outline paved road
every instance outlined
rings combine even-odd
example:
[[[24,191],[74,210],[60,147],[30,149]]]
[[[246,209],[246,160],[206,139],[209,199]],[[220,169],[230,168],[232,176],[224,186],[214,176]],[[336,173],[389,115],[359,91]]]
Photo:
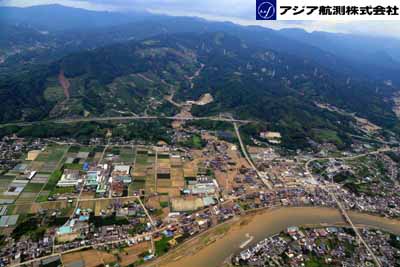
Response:
[[[156,226],[154,222],[147,209],[143,203],[140,197],[137,197],[137,199],[142,207],[151,224],[153,227],[157,227]]]
[[[364,239],[357,228],[356,228],[348,214],[346,209],[344,208],[342,204],[336,196],[334,192],[324,185],[322,185],[323,189],[328,192],[328,193],[336,203],[343,216],[352,228],[362,244],[364,245],[368,252],[371,256],[376,266],[381,267],[381,263]],[[309,168],[309,164],[314,161],[324,159],[354,159],[362,157],[369,155],[372,155],[381,153],[386,152],[392,150],[389,148],[382,148],[384,149],[379,149],[376,151],[365,153],[359,155],[346,157],[337,157],[315,158],[311,159],[306,163],[305,167],[306,171],[313,180],[314,178],[312,172],[310,172]]]
[[[44,121],[22,122],[10,123],[4,124],[0,124],[0,127],[13,126],[28,126],[44,122],[64,124],[83,122],[92,122],[113,121],[128,121],[151,120],[173,120],[190,121],[205,120],[226,122],[230,122],[249,123],[254,122],[247,120],[238,120],[229,118],[215,117],[184,117],[178,116],[174,117],[152,116],[119,116],[115,117],[102,117],[80,118],[71,119],[49,120]]]
[[[150,237],[157,233],[161,232],[167,229],[167,227],[163,227],[155,230],[151,232],[124,239],[121,239],[112,241],[108,241],[100,243],[89,245],[82,246],[57,253],[53,253],[49,255],[27,261],[20,263],[10,265],[10,267],[16,267],[28,265],[38,261],[44,260],[55,256],[59,256],[61,258],[62,255],[65,254],[78,251],[89,248],[95,248],[100,246],[114,244],[123,242],[131,240],[135,238],[137,239],[140,238],[144,238],[150,236]]]
[[[240,144],[241,149],[246,159],[250,165],[256,173],[259,178],[261,179],[265,186],[267,186],[271,191],[273,188],[270,182],[266,179],[264,177],[259,171],[256,167],[246,151],[245,146],[242,140],[240,135],[239,128],[236,122],[233,122],[234,128],[238,139]]]
[[[366,242],[360,233],[358,229],[359,228],[356,228],[349,216],[346,210],[342,205],[340,201],[338,200],[333,192],[327,188],[326,189],[331,196],[335,201],[336,202],[338,207],[345,219],[350,225],[356,234],[360,241],[365,247],[373,259],[376,265],[376,266],[380,267],[382,266],[379,260]]]

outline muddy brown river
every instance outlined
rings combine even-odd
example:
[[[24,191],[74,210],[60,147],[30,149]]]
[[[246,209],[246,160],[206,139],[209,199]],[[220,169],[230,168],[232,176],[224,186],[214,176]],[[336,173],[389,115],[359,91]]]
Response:
[[[249,235],[255,237],[246,245],[250,246],[269,236],[276,234],[290,226],[323,225],[321,226],[334,225],[344,225],[345,222],[338,210],[329,208],[300,207],[298,208],[280,208],[272,210],[267,210],[263,212],[249,217],[249,220],[243,225],[233,227],[225,235],[214,242],[191,255],[184,256],[174,261],[163,262],[160,266],[173,267],[209,267],[220,266],[233,254],[243,250],[239,247],[249,239]],[[358,226],[373,227],[400,235],[400,220],[391,219],[365,214],[350,212],[349,214],[353,222]]]

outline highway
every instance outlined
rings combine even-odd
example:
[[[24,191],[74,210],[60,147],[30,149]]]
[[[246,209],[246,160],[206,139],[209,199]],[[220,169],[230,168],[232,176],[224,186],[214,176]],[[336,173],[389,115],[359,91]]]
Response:
[[[214,121],[227,122],[250,123],[254,121],[246,120],[238,120],[230,118],[216,117],[193,117],[171,116],[173,117],[163,116],[119,116],[115,117],[96,117],[84,118],[64,119],[46,120],[42,121],[22,122],[9,123],[5,124],[0,124],[0,127],[15,126],[28,126],[43,123],[48,123],[67,124],[83,122],[95,122],[116,121],[129,121],[152,120],[171,120],[190,121],[207,120]]]

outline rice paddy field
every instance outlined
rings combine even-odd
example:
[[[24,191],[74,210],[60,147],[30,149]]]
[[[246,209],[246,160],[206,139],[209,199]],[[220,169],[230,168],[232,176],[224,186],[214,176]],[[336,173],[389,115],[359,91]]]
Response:
[[[101,251],[91,249],[89,250],[85,250],[66,254],[62,255],[63,266],[68,267],[74,267],[78,266],[87,267],[92,267],[108,265],[117,261],[117,259],[114,255]]]
[[[141,190],[147,195],[157,193],[171,197],[180,196],[180,190],[184,188],[186,175],[195,175],[196,169],[184,162],[179,153],[157,152],[149,147],[138,147],[130,146],[118,147],[108,146],[106,150],[104,146],[56,145],[52,144],[46,146],[33,161],[23,160],[17,167],[0,176],[0,205],[9,205],[8,214],[16,214],[34,213],[41,209],[66,209],[75,204],[75,200],[69,203],[65,200],[55,201],[47,201],[50,196],[66,193],[72,195],[77,193],[71,188],[57,188],[57,183],[61,177],[63,169],[74,169],[84,173],[82,169],[84,163],[97,164],[103,155],[112,161],[112,165],[130,165],[133,181],[128,188],[128,196],[134,196]],[[82,201],[78,204],[83,208],[90,208],[98,213],[107,208],[110,203],[106,201],[96,201],[94,192],[84,192],[81,196]],[[26,177],[31,171],[36,171],[36,175],[29,181]]]
[[[13,204],[21,205],[20,209],[14,209],[14,212],[19,212],[21,210],[22,212],[29,211],[29,205],[35,202],[41,193],[43,188],[47,185],[52,174],[61,167],[64,156],[68,150],[68,146],[48,145],[44,150],[39,153],[35,160],[31,161],[25,160],[25,159],[12,170],[0,177],[0,202],[4,204]],[[35,176],[29,181],[28,177],[34,171],[36,172]]]
[[[184,163],[180,154],[176,152],[175,154],[165,152],[159,153],[152,150],[138,149],[136,155],[136,160],[134,164],[133,176],[134,181],[130,186],[129,192],[135,192],[135,190],[144,189],[146,194],[158,193],[163,194],[167,194],[172,197],[180,195],[180,190],[185,187],[184,171]],[[192,170],[190,166],[188,168],[193,174],[197,170]]]

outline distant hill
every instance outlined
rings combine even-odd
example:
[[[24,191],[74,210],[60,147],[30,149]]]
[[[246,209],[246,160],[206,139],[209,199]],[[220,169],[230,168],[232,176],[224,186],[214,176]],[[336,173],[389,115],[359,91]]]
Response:
[[[97,12],[54,5],[25,8],[0,8],[0,26],[5,29],[0,36],[0,51],[4,51],[7,56],[6,62],[0,65],[0,73],[22,65],[42,63],[48,63],[72,52],[91,49],[119,42],[144,39],[161,34],[188,33],[226,32],[259,46],[277,51],[311,59],[333,70],[340,69],[347,72],[349,76],[368,77],[382,82],[390,80],[396,85],[400,84],[399,72],[400,58],[400,41],[392,38],[370,37],[354,35],[319,32],[308,33],[298,29],[288,29],[277,31],[261,27],[252,26],[246,27],[227,22],[213,22],[198,18],[182,17],[172,17],[139,12],[131,13]],[[22,36],[26,36],[26,46],[14,45],[23,42]]]
[[[0,7],[0,25],[24,25],[42,31],[61,31],[77,29],[82,30],[86,30],[101,27],[124,24],[142,19],[150,14],[144,12],[140,12],[125,14],[126,13],[103,12],[67,7],[60,5],[41,5],[26,8],[6,7]]]
[[[400,80],[398,74],[400,70],[400,40],[384,37],[374,37],[358,35],[344,34],[321,32],[316,32],[308,33],[303,30],[297,29],[284,29],[279,31],[280,34],[289,38],[305,44],[311,45],[324,51],[331,53],[337,57],[346,59],[354,65],[355,69],[363,73],[368,73],[379,79],[390,79],[394,80],[398,83]]]

